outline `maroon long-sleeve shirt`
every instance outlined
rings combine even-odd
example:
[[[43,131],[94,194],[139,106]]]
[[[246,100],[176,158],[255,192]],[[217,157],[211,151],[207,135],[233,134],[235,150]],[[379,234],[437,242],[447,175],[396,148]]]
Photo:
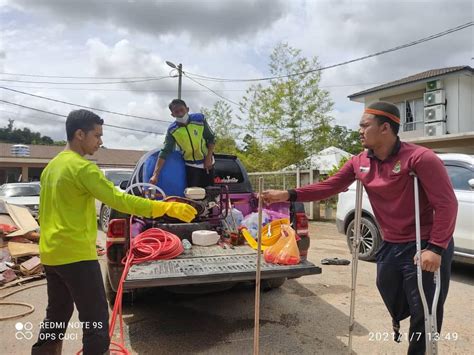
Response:
[[[457,212],[457,201],[447,172],[441,160],[429,149],[412,144],[397,141],[395,148],[389,157],[382,161],[375,157],[372,151],[365,151],[354,157],[343,166],[339,172],[325,181],[296,189],[296,200],[304,202],[322,200],[345,190],[356,179],[360,179],[367,193],[376,218],[382,230],[382,236],[385,241],[396,243],[402,243],[416,240],[415,227],[414,192],[414,178],[408,174],[413,171],[418,176],[420,184],[420,206],[421,238],[438,247],[446,248],[453,235]]]

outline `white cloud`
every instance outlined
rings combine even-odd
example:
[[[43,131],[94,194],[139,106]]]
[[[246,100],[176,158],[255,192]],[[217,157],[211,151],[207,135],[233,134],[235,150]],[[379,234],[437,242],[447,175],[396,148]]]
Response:
[[[341,62],[402,44],[472,20],[472,1],[321,1],[303,0],[287,2],[266,0],[224,1],[116,1],[67,1],[45,0],[32,2],[19,0],[15,1],[0,1],[0,18],[3,27],[0,31],[0,70],[6,72],[51,75],[113,77],[154,77],[167,76],[171,70],[164,62],[183,63],[184,72],[221,77],[246,78],[268,76],[268,56],[276,44],[282,41],[302,50],[305,56],[318,56],[322,66]],[[323,72],[321,85],[330,92],[335,105],[332,115],[337,123],[356,128],[362,109],[362,104],[350,102],[346,96],[361,90],[429,69],[472,63],[472,31],[467,29],[423,44]],[[177,78],[168,78],[163,80],[117,85],[61,85],[16,83],[2,81],[2,85],[71,102],[171,122],[167,103],[176,96]],[[211,105],[220,98],[184,77],[183,82],[183,97],[194,112]],[[111,130],[104,137],[106,145],[112,147],[152,146],[162,138]],[[106,123],[153,131],[164,131],[168,124],[104,113],[100,113]],[[1,91],[1,98],[66,115],[73,107]],[[34,118],[39,116],[21,108],[25,123],[57,138],[63,137],[62,126]],[[248,83],[218,83],[201,81],[223,96],[239,102]],[[21,76],[0,76],[1,79],[74,82],[78,79],[33,78]],[[0,105],[0,109],[13,109],[6,105]]]

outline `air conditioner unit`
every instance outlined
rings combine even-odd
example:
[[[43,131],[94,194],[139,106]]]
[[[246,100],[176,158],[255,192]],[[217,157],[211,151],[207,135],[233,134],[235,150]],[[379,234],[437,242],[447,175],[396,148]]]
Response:
[[[443,104],[445,103],[445,91],[443,90],[435,90],[437,91],[433,91],[425,93],[424,94],[424,106],[430,106],[434,105]]]
[[[440,121],[444,121],[446,117],[445,106],[446,105],[435,105],[433,106],[425,107],[424,110],[424,119],[425,123],[428,122]]]
[[[443,82],[439,80],[431,80],[433,81],[428,81],[426,84],[426,91],[431,91],[438,90],[443,88]]]
[[[438,136],[446,134],[446,122],[437,122],[433,123],[425,124],[425,136]]]

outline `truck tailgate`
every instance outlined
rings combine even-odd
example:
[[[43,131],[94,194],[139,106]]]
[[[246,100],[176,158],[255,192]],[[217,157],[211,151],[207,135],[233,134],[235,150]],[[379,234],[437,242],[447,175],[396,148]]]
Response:
[[[255,251],[247,246],[240,246],[233,249],[223,249],[219,246],[211,247],[193,247],[191,254],[184,254],[175,259],[149,262],[138,264],[132,266],[124,284],[125,289],[148,287],[227,282],[249,281],[255,280],[257,255]],[[310,262],[304,261],[297,265],[290,266],[269,264],[265,263],[262,255],[261,274],[262,279],[269,278],[294,278],[302,276],[321,273],[321,269]]]

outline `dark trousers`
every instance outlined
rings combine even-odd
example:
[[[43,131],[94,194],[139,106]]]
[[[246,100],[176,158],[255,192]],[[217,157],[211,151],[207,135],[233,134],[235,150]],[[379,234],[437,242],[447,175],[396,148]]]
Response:
[[[63,338],[74,309],[74,303],[78,311],[83,335],[83,355],[94,355],[103,354],[108,351],[110,342],[108,321],[109,321],[108,307],[99,262],[95,261],[84,261],[58,266],[44,266],[47,280],[48,303],[46,311],[46,317],[43,322],[37,342],[32,349],[32,354],[42,354],[41,348],[48,349],[48,343],[59,341]],[[75,322],[74,331],[79,331]]]
[[[377,253],[377,286],[385,304],[392,317],[393,324],[398,324],[402,320],[410,317],[410,326],[408,334],[401,331],[402,339],[408,338],[409,342],[408,355],[425,354],[425,337],[424,312],[417,284],[416,266],[413,261],[416,251],[416,242],[402,243],[395,243],[383,242],[381,247]],[[441,287],[437,310],[437,331],[441,331],[444,303],[448,293],[451,271],[451,265],[454,247],[452,239],[447,249],[443,252],[440,270],[441,278]],[[434,295],[435,287],[433,280],[434,273],[422,271],[423,287],[428,303],[430,311]],[[422,250],[426,245],[426,241],[422,241]]]
[[[188,166],[186,166],[187,184],[188,187],[200,187],[204,188],[208,186],[214,186],[214,167],[208,171],[204,169]]]

